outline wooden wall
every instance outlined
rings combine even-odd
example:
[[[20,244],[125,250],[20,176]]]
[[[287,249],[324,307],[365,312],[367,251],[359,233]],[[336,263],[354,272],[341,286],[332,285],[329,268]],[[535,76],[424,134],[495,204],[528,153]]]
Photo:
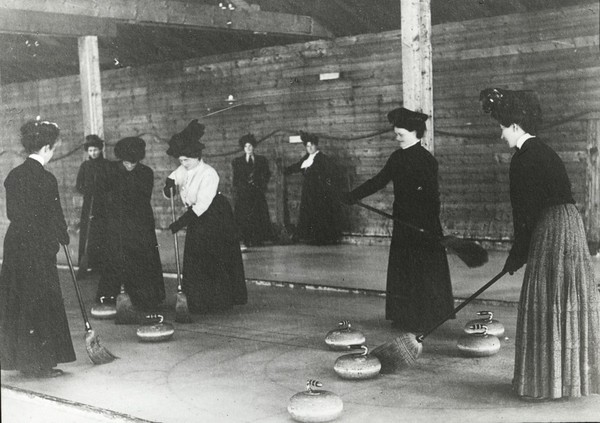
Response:
[[[236,108],[200,120],[205,124],[206,161],[215,167],[221,176],[221,190],[229,196],[231,188],[231,160],[240,153],[237,142],[241,135],[252,131],[261,142],[256,151],[269,157],[274,176],[269,186],[268,198],[272,221],[282,223],[284,216],[281,166],[291,164],[303,155],[302,145],[287,142],[302,129],[320,134],[322,151],[335,158],[342,169],[346,186],[353,187],[377,173],[396,146],[385,113],[401,104],[400,31],[285,46],[132,69],[128,68],[102,72],[102,81],[105,137],[108,142],[107,157],[112,158],[112,145],[122,137],[141,134],[148,144],[145,163],[155,170],[155,193],[153,200],[158,228],[165,228],[170,221],[168,203],[159,193],[166,176],[178,163],[165,155],[168,139],[192,120],[230,105],[224,99],[233,94]],[[539,91],[547,125],[541,134],[561,155],[567,166],[578,204],[585,214],[596,213],[588,228],[589,236],[600,238],[598,223],[598,161],[600,105],[599,7],[596,0],[587,6],[438,25],[433,27],[435,136],[435,153],[439,162],[443,209],[442,220],[448,233],[484,240],[508,240],[513,232],[508,194],[508,163],[512,154],[499,138],[499,127],[480,111],[478,91],[489,86]],[[0,118],[0,178],[4,179],[9,169],[20,163],[18,129],[26,119],[39,115],[60,123],[63,142],[57,154],[67,156],[50,164],[49,169],[57,176],[69,225],[73,229],[77,228],[82,198],[74,192],[74,178],[85,153],[78,148],[84,141],[78,76],[2,86],[2,108]],[[356,236],[389,236],[391,223],[362,209],[350,208],[347,233]],[[292,223],[298,218],[301,176],[287,177],[287,205]],[[365,201],[387,211],[391,210],[392,185]],[[319,81],[319,73],[341,72],[338,80]],[[0,218],[4,231],[7,223],[3,195],[0,206]]]

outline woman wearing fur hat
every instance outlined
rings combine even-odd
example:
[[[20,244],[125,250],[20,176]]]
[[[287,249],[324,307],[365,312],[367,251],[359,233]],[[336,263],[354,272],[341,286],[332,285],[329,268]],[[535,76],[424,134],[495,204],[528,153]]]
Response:
[[[428,236],[394,221],[388,264],[386,294],[386,320],[392,320],[392,326],[411,332],[419,332],[428,329],[452,312],[454,305],[449,268],[445,249],[437,241],[442,235],[438,181],[438,162],[420,143],[426,128],[427,115],[404,108],[397,108],[388,113],[388,120],[393,126],[400,148],[393,153],[379,173],[343,197],[344,202],[351,204],[384,188],[392,180],[394,191],[393,214],[394,218],[425,230]]]
[[[178,193],[186,209],[185,213],[169,226],[173,234],[186,227],[182,288],[187,297],[190,313],[204,313],[229,309],[234,305],[246,304],[247,298],[244,270],[237,231],[231,207],[227,199],[218,192],[219,177],[216,171],[202,159],[203,144],[199,141],[204,133],[204,126],[193,120],[184,130],[171,138],[167,154],[179,160],[180,166],[168,176],[163,192],[168,199],[174,193]]]
[[[105,247],[106,223],[106,200],[104,192],[101,188],[107,178],[107,161],[103,155],[104,141],[96,135],[88,135],[84,144],[84,149],[88,155],[88,159],[81,164],[76,179],[76,190],[83,195],[83,202],[80,223],[79,250],[79,265],[83,264],[82,258],[87,254],[87,269],[97,270],[99,269]]]
[[[510,164],[510,196],[513,213],[514,241],[503,270],[512,273],[526,265],[519,303],[515,344],[515,362],[513,389],[523,399],[535,400],[585,396],[600,393],[600,300],[595,281],[582,220],[572,195],[570,182],[564,165],[559,156],[543,141],[535,135],[541,120],[541,108],[536,94],[531,91],[514,91],[489,87],[480,93],[483,110],[500,124],[501,138],[515,151]]]
[[[110,249],[110,257],[104,264],[97,293],[97,301],[102,297],[117,297],[122,283],[135,308],[145,312],[154,312],[165,298],[165,292],[151,200],[153,190],[154,178],[152,169],[139,162],[145,157],[145,141],[137,137],[129,137],[121,140],[114,146],[114,153],[118,160],[110,163],[107,187],[108,210],[107,224]]]
[[[234,199],[234,213],[237,225],[240,230],[243,243],[247,246],[261,246],[267,240],[271,239],[271,224],[265,194],[271,174],[266,157],[254,153],[257,142],[253,134],[248,134],[240,137],[239,144],[245,154],[232,160]]]
[[[284,174],[302,173],[303,177],[298,225],[295,237],[314,245],[326,245],[338,243],[341,235],[343,218],[337,195],[338,189],[336,181],[340,174],[331,158],[321,152],[319,148],[319,138],[313,134],[302,132],[301,138],[307,152],[299,161],[285,168]]]
[[[61,292],[56,262],[56,256],[60,244],[69,245],[69,237],[61,205],[56,178],[45,168],[60,141],[58,125],[50,122],[36,120],[28,122],[21,127],[21,142],[29,156],[22,164],[10,171],[5,180],[7,217],[11,221],[4,239],[4,253],[0,278],[0,362],[2,370],[18,370],[27,376],[44,378],[60,376],[64,372],[55,368],[56,364],[76,361]]]

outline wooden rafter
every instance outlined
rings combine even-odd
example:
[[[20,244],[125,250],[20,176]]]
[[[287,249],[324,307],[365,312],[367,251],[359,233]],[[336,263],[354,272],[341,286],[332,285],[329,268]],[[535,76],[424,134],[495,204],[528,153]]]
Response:
[[[22,13],[41,14],[43,18],[38,24],[46,30],[54,25],[56,31],[70,31],[69,26],[78,26],[78,20],[106,20],[112,23],[120,23],[175,26],[191,29],[241,31],[264,34],[324,38],[330,38],[334,35],[311,17],[282,13],[260,11],[252,8],[237,8],[233,10],[224,10],[216,6],[190,2],[171,0],[80,0],[76,2],[61,0],[3,0],[0,4],[0,17],[9,13]],[[38,32],[31,22],[22,22],[22,27],[5,29],[0,24],[0,31],[9,32]],[[56,25],[56,17],[69,16],[70,25]],[[97,33],[99,28],[90,28],[88,35],[108,35],[105,33]],[[8,22],[4,23],[8,27]]]

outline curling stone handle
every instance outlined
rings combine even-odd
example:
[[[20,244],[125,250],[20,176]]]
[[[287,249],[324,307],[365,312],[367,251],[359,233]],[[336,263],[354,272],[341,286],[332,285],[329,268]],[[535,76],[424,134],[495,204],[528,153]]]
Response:
[[[481,316],[485,318],[489,321],[491,321],[493,318],[493,312],[489,311],[481,311],[477,312],[477,315]]]
[[[158,324],[163,323],[164,319],[164,316],[160,314],[148,314],[150,315],[146,315],[146,319],[159,319]]]
[[[369,351],[367,346],[362,344],[354,344],[347,347],[350,349],[361,349],[363,350],[362,355],[366,356],[368,354],[368,350]]]
[[[106,297],[105,296],[101,296],[99,299],[100,303],[103,304]]]
[[[416,340],[421,343],[425,337],[426,337],[430,334],[449,319],[453,317],[457,312],[461,310],[474,299],[496,282],[501,278],[508,272],[503,270],[478,290],[475,293],[465,300],[450,313],[431,328],[422,334],[417,336]]]
[[[479,335],[486,336],[488,331],[488,327],[486,325],[477,323],[479,324],[476,324],[470,325],[469,329],[472,330],[474,335]]]
[[[351,322],[348,320],[343,320],[339,322],[338,325],[339,326],[341,330],[349,330],[351,327]]]
[[[313,379],[308,379],[307,381],[306,388],[308,392],[313,392],[313,388],[316,387],[321,387],[323,386],[321,382],[317,380]]]

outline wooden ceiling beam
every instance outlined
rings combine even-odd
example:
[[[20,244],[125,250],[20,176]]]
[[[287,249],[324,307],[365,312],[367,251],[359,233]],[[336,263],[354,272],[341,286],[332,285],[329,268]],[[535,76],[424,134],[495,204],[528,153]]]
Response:
[[[110,20],[87,16],[81,16],[74,20],[73,15],[23,10],[13,10],[0,7],[0,33],[10,33],[42,35],[63,36],[74,36],[93,35],[111,37],[117,36],[117,26],[115,22]]]
[[[46,16],[46,23],[48,27],[54,26],[65,31],[69,31],[69,25],[55,25],[55,17],[65,15],[70,17],[70,25],[76,25],[76,20],[93,18],[107,20],[119,23],[175,26],[190,29],[241,31],[264,34],[324,38],[332,38],[333,34],[317,22],[312,17],[282,13],[268,12],[238,7],[234,10],[222,9],[217,6],[174,0],[80,0],[76,2],[63,0],[2,0],[0,11],[40,13]],[[4,29],[0,24],[0,30]]]

